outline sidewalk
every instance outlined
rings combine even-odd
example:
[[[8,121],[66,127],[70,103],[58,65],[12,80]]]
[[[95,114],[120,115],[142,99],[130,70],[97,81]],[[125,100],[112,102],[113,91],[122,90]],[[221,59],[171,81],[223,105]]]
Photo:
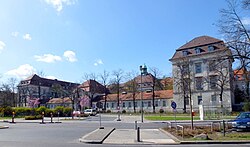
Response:
[[[131,129],[117,129],[119,130],[114,130],[104,141],[103,143],[106,144],[179,144],[172,139],[166,134],[162,132],[158,129],[141,129],[140,132],[139,142],[138,143],[137,136],[137,130]]]

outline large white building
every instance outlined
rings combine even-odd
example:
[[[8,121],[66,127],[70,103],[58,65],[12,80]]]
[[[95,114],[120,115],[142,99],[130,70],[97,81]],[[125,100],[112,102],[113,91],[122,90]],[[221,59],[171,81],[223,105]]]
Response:
[[[143,93],[137,92],[136,92],[133,100],[133,93],[120,93],[119,96],[120,104],[118,108],[117,103],[117,94],[108,94],[107,97],[107,103],[106,110],[110,110],[111,112],[115,112],[119,111],[126,110],[126,112],[134,112],[134,109],[136,112],[140,112],[142,108],[144,112],[153,112],[152,103],[153,105],[152,99],[153,93],[149,91],[144,91]],[[158,90],[160,91],[155,91],[155,100],[154,105],[155,103],[156,112],[159,112],[161,108],[164,112],[168,111],[172,111],[171,104],[172,99],[173,101],[173,90]],[[104,97],[103,99],[101,102],[102,102],[104,107]]]
[[[172,71],[174,83],[173,88],[173,98],[177,105],[177,110],[179,111],[183,110],[190,111],[190,105],[192,104],[194,111],[198,111],[199,105],[203,105],[205,110],[220,110],[222,113],[222,110],[232,111],[233,97],[231,88],[232,84],[231,77],[233,76],[232,67],[231,51],[226,46],[222,40],[217,39],[207,36],[202,36],[195,38],[182,46],[178,48],[173,56],[170,60],[172,63]]]

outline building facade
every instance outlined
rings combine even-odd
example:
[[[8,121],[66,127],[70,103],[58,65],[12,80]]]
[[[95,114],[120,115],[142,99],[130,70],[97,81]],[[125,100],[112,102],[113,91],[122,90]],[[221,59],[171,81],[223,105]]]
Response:
[[[51,98],[61,98],[66,97],[72,94],[73,90],[80,84],[62,81],[55,79],[53,80],[40,77],[35,74],[22,81],[18,84],[18,106],[23,107],[36,107],[41,105],[45,105]]]
[[[126,110],[126,112],[134,112],[134,108],[136,112],[140,112],[143,106],[143,111],[146,112],[153,112],[152,103],[152,99],[153,93],[151,92],[144,91],[143,93],[137,92],[133,100],[133,93],[121,93],[119,96],[120,104],[118,108],[117,103],[117,94],[108,94],[107,97],[106,110],[110,110],[111,112],[115,112],[119,111]],[[160,91],[155,91],[155,100],[156,112],[159,112],[160,109],[162,109],[166,112],[167,111],[172,111],[171,104],[172,99],[173,101],[173,90],[158,90]],[[103,104],[104,107],[104,97],[101,101]]]
[[[178,48],[173,56],[170,60],[172,62],[173,86],[173,100],[177,103],[177,107],[178,111],[190,111],[191,105],[194,111],[198,111],[199,105],[203,105],[205,110],[218,110],[222,112],[224,110],[228,111],[232,111],[232,103],[234,103],[233,95],[231,90],[232,84],[232,78],[233,74],[232,67],[231,51],[226,46],[223,41],[212,37],[206,36],[201,36],[196,38],[195,38],[182,46]]]

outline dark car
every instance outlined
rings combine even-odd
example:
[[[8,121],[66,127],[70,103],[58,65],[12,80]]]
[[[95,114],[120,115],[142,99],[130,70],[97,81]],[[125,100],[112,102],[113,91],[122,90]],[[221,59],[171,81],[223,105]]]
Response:
[[[232,121],[232,126],[233,130],[239,131],[243,131],[250,130],[250,112],[243,112],[239,114],[236,118],[236,119]]]

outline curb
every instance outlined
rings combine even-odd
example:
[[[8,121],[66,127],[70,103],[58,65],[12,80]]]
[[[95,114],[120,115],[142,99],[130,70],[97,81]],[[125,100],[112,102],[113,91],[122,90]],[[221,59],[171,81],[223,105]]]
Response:
[[[6,129],[10,127],[7,126],[0,126],[0,129]]]
[[[175,141],[176,141],[176,144],[249,144],[250,142],[250,140],[231,140],[225,141],[226,140],[218,141],[220,140],[201,141],[182,141],[178,139],[178,138],[174,136],[170,133],[166,131],[161,128],[159,128],[159,130],[165,133]]]
[[[161,128],[159,128],[159,130],[166,134],[172,139],[177,143],[175,144],[180,144],[181,141],[176,137],[170,133]]]
[[[80,142],[92,144],[102,144],[105,139],[116,129],[114,128],[110,128],[106,129],[107,131],[108,132],[104,132],[105,129],[97,129],[93,131],[79,139]],[[91,138],[91,136],[96,136],[93,138]],[[104,133],[101,133],[102,132]],[[88,139],[89,138],[91,139]]]
[[[246,140],[247,141],[240,140],[242,141],[239,141],[235,140],[237,141],[232,140],[228,141],[219,141],[213,140],[215,141],[181,141],[180,144],[249,144],[250,142],[250,141]]]

